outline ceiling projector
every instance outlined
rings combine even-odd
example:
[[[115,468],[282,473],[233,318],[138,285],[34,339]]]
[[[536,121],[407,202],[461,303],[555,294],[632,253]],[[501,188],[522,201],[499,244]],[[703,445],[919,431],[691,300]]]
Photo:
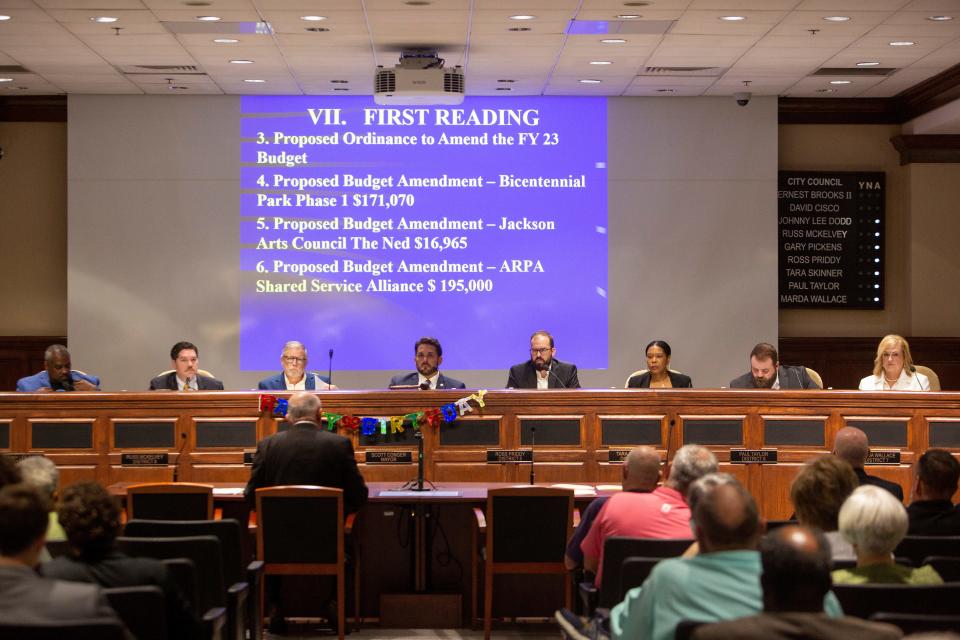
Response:
[[[374,83],[374,100],[376,104],[385,105],[457,105],[463,102],[465,91],[465,78],[461,67],[444,68],[444,60],[438,56],[437,51],[422,49],[408,49],[401,52],[398,65],[390,70],[379,66],[375,72]]]

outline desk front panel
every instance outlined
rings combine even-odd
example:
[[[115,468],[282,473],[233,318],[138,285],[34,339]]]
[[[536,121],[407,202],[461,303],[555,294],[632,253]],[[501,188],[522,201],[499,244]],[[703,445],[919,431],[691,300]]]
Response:
[[[854,424],[870,434],[874,448],[900,452],[900,464],[871,466],[867,471],[900,483],[909,495],[910,466],[928,446],[940,446],[960,453],[960,393],[867,393],[842,391],[624,390],[555,390],[538,392],[509,390],[487,392],[484,407],[437,427],[422,427],[426,479],[435,482],[529,482],[530,462],[487,462],[491,458],[523,457],[532,448],[537,483],[618,483],[622,475],[621,453],[641,443],[656,448],[665,460],[683,444],[700,443],[715,451],[722,470],[735,474],[755,495],[767,519],[790,516],[789,485],[804,462],[829,451],[837,429]],[[249,477],[249,456],[259,440],[284,428],[273,417],[259,414],[258,394],[233,392],[151,393],[0,394],[0,452],[16,455],[45,453],[61,467],[62,485],[90,478],[105,483],[165,480],[243,482]],[[322,392],[324,411],[345,415],[387,417],[437,408],[461,398],[459,391]],[[370,436],[338,430],[353,441],[360,470],[368,481],[399,482],[416,476],[417,440],[409,428],[402,433]],[[777,449],[777,464],[732,464],[730,449]],[[122,465],[121,453],[167,453],[167,464],[156,466]],[[410,452],[412,463],[368,464],[366,451]]]

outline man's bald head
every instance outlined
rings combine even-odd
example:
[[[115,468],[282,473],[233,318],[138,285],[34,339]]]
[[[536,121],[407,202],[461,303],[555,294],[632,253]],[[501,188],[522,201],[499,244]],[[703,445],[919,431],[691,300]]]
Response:
[[[319,412],[321,408],[321,401],[316,395],[306,392],[299,392],[290,397],[288,404],[287,418],[289,422],[294,423],[300,421],[308,420],[319,423]]]
[[[761,576],[764,598],[764,610],[768,612],[822,612],[824,598],[831,585],[831,553],[829,544],[821,531],[800,526],[784,526],[768,534],[761,544],[761,557],[763,572]]]
[[[656,450],[648,446],[638,446],[631,450],[624,463],[623,470],[623,490],[628,491],[651,491],[656,487],[660,472],[660,457]]]
[[[855,427],[844,427],[837,432],[834,444],[834,454],[847,462],[854,468],[862,468],[869,452],[869,444],[866,434],[861,430]]]
[[[760,532],[759,516],[755,501],[747,490],[735,479],[727,474],[709,474],[694,483],[690,489],[690,501],[695,529],[695,536],[702,552],[708,553],[717,551],[755,549]]]

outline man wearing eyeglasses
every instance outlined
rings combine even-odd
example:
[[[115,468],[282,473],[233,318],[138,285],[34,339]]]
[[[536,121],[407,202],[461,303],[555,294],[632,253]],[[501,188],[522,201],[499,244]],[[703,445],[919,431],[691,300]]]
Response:
[[[325,390],[337,390],[337,386],[329,384],[329,379],[316,373],[305,371],[308,362],[306,349],[302,343],[295,341],[290,341],[284,345],[281,357],[282,373],[261,380],[258,384],[259,390],[295,390],[302,391]]]
[[[506,388],[531,389],[566,388],[571,389],[580,388],[576,364],[564,363],[554,358],[555,353],[554,340],[550,333],[546,331],[537,331],[530,337],[530,360],[511,367]]]

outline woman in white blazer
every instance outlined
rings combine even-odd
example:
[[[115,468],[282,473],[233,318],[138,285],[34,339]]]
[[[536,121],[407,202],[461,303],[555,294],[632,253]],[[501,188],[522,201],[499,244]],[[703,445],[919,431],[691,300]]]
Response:
[[[894,390],[903,391],[907,390],[922,391],[930,391],[929,378],[915,370],[907,341],[899,335],[892,334],[884,337],[879,343],[874,364],[873,374],[865,377],[860,381],[859,389],[873,391]]]

